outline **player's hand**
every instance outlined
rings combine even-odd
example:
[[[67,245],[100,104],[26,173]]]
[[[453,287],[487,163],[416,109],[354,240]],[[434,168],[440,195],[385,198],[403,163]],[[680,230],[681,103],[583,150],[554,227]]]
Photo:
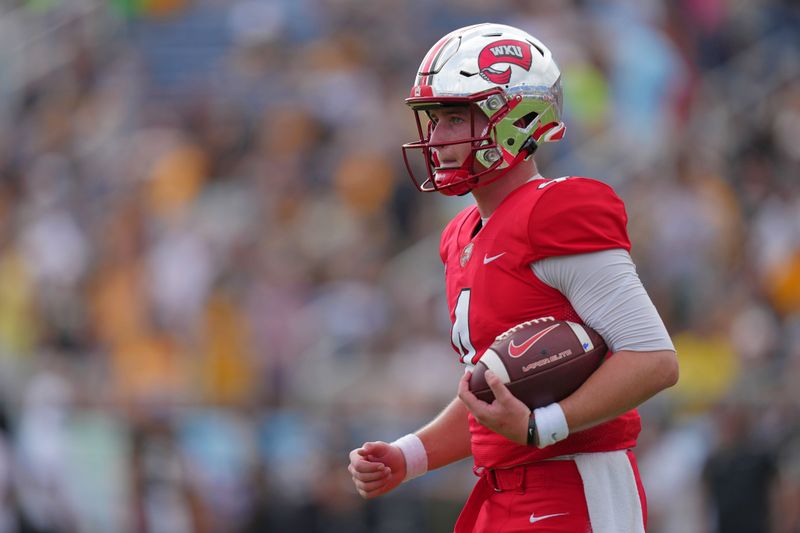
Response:
[[[485,378],[495,397],[494,401],[490,404],[479,399],[469,390],[469,382],[472,372],[466,372],[459,383],[457,395],[480,424],[512,441],[523,445],[527,444],[527,433],[528,423],[531,411],[523,402],[516,398],[493,372],[486,370]]]
[[[405,457],[399,448],[385,442],[378,441],[365,443],[359,448],[352,450],[349,455],[350,463],[348,468],[356,488],[360,496],[365,499],[371,499],[386,493],[397,487],[404,480],[406,473]]]

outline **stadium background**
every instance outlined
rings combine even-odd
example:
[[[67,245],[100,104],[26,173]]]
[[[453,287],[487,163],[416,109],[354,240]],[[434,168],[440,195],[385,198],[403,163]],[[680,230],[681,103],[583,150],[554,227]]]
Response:
[[[417,194],[406,177],[398,145],[415,136],[412,114],[402,105],[419,60],[438,37],[456,27],[485,20],[514,23],[542,39],[553,50],[564,74],[567,139],[543,148],[537,158],[545,175],[583,174],[609,181],[627,202],[638,271],[674,336],[682,366],[680,384],[642,407],[645,426],[638,453],[650,500],[650,532],[800,532],[800,181],[800,16],[796,2],[741,0],[620,1],[350,0],[1,0],[0,13],[0,532],[366,532],[447,531],[475,479],[468,461],[429,475],[376,502],[364,503],[355,494],[346,468],[348,451],[368,439],[393,439],[425,422],[454,395],[459,370],[450,346],[436,238],[445,221],[467,201]]]

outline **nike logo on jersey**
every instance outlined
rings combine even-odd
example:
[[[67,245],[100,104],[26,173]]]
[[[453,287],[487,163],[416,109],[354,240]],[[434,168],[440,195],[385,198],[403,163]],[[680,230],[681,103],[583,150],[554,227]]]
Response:
[[[557,514],[544,515],[542,516],[536,517],[535,514],[531,514],[530,519],[530,523],[533,524],[542,520],[555,517],[568,515],[568,513],[559,513]]]
[[[521,344],[520,345],[516,345],[513,339],[509,344],[508,349],[509,356],[513,358],[519,358],[533,346],[538,341],[551,331],[559,326],[559,324],[555,324],[537,333]]]
[[[484,256],[483,263],[484,265],[488,264],[504,255],[507,252],[503,252],[499,254],[491,257],[489,257],[486,255]]]

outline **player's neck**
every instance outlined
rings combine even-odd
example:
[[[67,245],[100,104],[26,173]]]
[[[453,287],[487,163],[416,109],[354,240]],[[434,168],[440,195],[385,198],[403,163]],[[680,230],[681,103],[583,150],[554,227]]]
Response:
[[[530,161],[525,164],[518,165],[507,174],[496,181],[485,186],[473,190],[472,194],[475,200],[482,219],[488,219],[504,199],[512,192],[529,181],[531,177],[537,175],[538,171],[534,162]]]

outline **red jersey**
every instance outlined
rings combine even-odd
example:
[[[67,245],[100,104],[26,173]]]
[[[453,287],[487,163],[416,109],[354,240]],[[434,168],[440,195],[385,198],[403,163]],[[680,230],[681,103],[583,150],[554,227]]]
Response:
[[[583,323],[564,295],[540,281],[533,272],[531,264],[546,257],[587,253],[616,248],[631,249],[626,229],[627,217],[623,203],[610,187],[601,182],[587,178],[573,177],[553,180],[534,180],[516,189],[505,198],[482,229],[480,215],[476,206],[467,207],[449,223],[442,234],[440,252],[445,265],[448,305],[453,323],[452,343],[464,364],[475,364],[497,335],[522,322],[544,316]],[[612,420],[584,431],[572,434],[567,439],[542,449],[516,444],[482,426],[470,415],[473,455],[476,466],[499,467],[531,462],[562,455],[625,449],[635,446],[640,427],[639,414],[633,410]]]

